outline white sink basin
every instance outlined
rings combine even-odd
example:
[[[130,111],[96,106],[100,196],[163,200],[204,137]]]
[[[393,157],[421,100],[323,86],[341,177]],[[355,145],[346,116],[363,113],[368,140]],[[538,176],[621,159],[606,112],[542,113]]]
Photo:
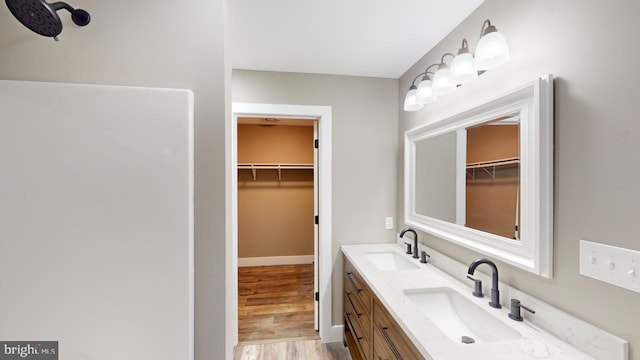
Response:
[[[389,252],[372,252],[363,254],[367,259],[369,261],[380,270],[384,271],[388,271],[409,270],[419,269],[418,265],[412,262],[407,258],[396,252],[391,251]]]
[[[452,340],[459,343],[466,337],[465,342],[469,342],[470,337],[475,343],[486,342],[493,342],[517,339],[521,337],[520,333],[499,320],[477,305],[461,295],[456,290],[446,287],[438,288],[412,289],[403,291],[406,296],[419,307],[420,311],[424,314]]]

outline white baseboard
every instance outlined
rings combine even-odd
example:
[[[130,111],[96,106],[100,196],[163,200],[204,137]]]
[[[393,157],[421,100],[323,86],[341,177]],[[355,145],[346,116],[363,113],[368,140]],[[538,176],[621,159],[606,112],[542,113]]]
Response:
[[[341,342],[343,341],[343,337],[344,325],[333,325],[330,330],[329,334],[323,338],[321,339],[322,343],[326,343]]]
[[[286,256],[264,257],[238,258],[238,267],[261,266],[282,265],[305,264],[309,264],[313,263],[314,257],[313,255],[300,255],[296,256]]]

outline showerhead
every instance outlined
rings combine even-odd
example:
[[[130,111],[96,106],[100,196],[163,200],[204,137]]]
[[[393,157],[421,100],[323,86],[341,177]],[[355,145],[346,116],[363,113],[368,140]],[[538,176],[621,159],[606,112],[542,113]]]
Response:
[[[31,30],[43,36],[52,37],[56,40],[58,35],[62,32],[62,22],[56,11],[64,8],[72,14],[72,19],[74,23],[80,26],[86,26],[90,21],[90,15],[86,11],[79,9],[75,9],[63,2],[48,3],[44,0],[6,0],[6,4],[13,15],[25,26]]]

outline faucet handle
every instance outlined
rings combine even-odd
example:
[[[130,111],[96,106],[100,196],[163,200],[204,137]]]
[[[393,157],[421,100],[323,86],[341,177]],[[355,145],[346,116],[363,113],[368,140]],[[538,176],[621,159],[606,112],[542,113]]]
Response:
[[[428,259],[426,259],[432,257],[425,251],[421,251],[421,258],[420,262],[425,264],[428,263]]]
[[[481,298],[485,297],[484,296],[482,288],[482,281],[474,278],[468,275],[467,274],[467,278],[473,281],[474,281],[474,291],[472,292],[473,296]]]
[[[533,314],[535,314],[535,311],[521,304],[520,300],[513,298],[515,299],[511,299],[510,312],[508,315],[512,320],[519,321],[523,321],[523,317],[521,315],[521,308],[526,310],[532,313]]]
[[[407,247],[406,254],[410,254],[414,253],[412,251],[412,245],[409,243],[406,242],[404,243]]]

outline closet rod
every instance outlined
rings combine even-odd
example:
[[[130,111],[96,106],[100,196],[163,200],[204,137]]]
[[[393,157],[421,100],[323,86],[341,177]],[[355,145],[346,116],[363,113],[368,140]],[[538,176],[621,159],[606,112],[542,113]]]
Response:
[[[467,170],[472,169],[472,172],[467,171],[467,175],[474,179],[475,179],[475,169],[481,169],[487,173],[487,174],[493,178],[495,178],[495,173],[496,167],[516,164],[520,164],[520,157],[511,157],[513,158],[508,158],[481,162],[467,163],[466,168]],[[491,172],[486,169],[491,167],[493,168],[493,172]]]
[[[278,180],[281,181],[282,177],[281,170],[295,170],[310,169],[314,169],[314,164],[287,164],[265,163],[256,164],[244,163],[238,163],[238,169],[251,169],[254,181],[256,180],[257,176],[257,169],[265,169],[278,170]]]
[[[518,157],[511,157],[513,158],[509,158],[487,161],[481,162],[467,163],[466,168],[469,169],[488,167],[499,166],[514,164],[519,164],[520,162],[520,158]]]

